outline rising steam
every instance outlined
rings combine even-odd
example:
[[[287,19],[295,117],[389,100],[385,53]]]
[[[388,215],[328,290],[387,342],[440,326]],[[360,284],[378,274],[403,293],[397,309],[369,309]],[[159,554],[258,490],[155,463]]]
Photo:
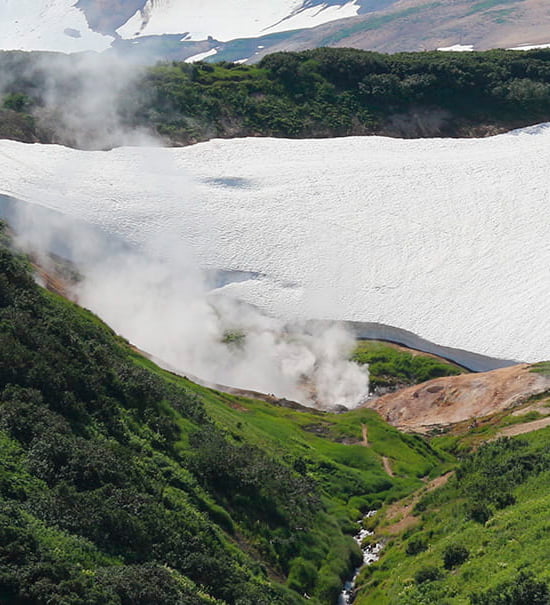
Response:
[[[182,372],[186,372],[210,382],[259,391],[324,408],[339,405],[353,407],[362,401],[368,392],[368,372],[349,360],[355,344],[353,336],[339,325],[285,324],[282,320],[266,316],[256,309],[209,289],[204,276],[190,260],[189,253],[172,244],[168,250],[170,257],[162,257],[150,247],[146,253],[124,255],[90,267],[78,289],[79,300],[107,321],[113,328],[150,353]]]
[[[118,332],[142,349],[178,370],[209,382],[264,392],[322,408],[357,405],[368,395],[368,371],[349,360],[355,344],[354,336],[341,326],[314,323],[288,324],[282,319],[267,316],[258,310],[228,296],[201,269],[180,234],[171,234],[166,224],[160,237],[137,246],[115,241],[100,231],[66,216],[46,211],[30,204],[19,204],[12,219],[22,247],[42,255],[42,262],[47,262],[47,253],[54,252],[75,262],[83,278],[75,290],[79,302],[99,315]],[[64,140],[81,148],[105,148],[120,144],[148,145],[160,143],[143,132],[136,132],[122,120],[124,106],[131,102],[122,93],[136,76],[135,67],[117,63],[107,65],[96,57],[85,56],[69,60],[53,55],[32,63],[45,83],[40,118],[44,124],[55,119],[57,132],[63,132]],[[145,182],[143,186],[156,191],[162,206],[162,190],[169,186],[168,178],[155,182]],[[56,167],[66,175],[74,172],[68,154],[66,164]],[[192,191],[183,191],[181,212],[186,212],[186,197],[192,196]],[[143,176],[136,165],[136,182],[142,182]],[[58,195],[67,195],[67,190],[59,190]],[[58,129],[61,119],[65,129]]]

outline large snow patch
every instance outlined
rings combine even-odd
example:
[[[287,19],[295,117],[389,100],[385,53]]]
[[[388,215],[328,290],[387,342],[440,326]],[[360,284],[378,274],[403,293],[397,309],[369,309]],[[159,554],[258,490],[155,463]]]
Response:
[[[76,52],[88,50],[102,51],[110,46],[113,38],[93,32],[88,25],[85,15],[76,6],[77,0],[1,0],[0,5],[0,50],[20,50],[29,51],[33,50],[67,52]]]
[[[204,40],[211,36],[220,41],[227,41],[238,38],[253,38],[267,34],[304,28],[310,28],[339,19],[356,16],[360,8],[355,0],[343,0],[338,4],[319,2],[307,3],[302,0],[165,0],[157,1],[149,0],[143,10],[138,10],[131,19],[116,31],[123,38],[151,35],[188,33],[188,40]]]
[[[181,149],[123,148],[107,152],[82,152],[56,146],[26,145],[9,141],[0,142],[1,192],[52,208],[95,224],[133,244],[174,231],[188,244],[203,267],[253,272],[262,277],[226,285],[224,291],[280,316],[377,322],[409,330],[433,342],[496,357],[532,361],[550,357],[550,247],[548,205],[550,198],[550,124],[485,139],[400,140],[376,137],[311,140],[245,139],[213,141]]]

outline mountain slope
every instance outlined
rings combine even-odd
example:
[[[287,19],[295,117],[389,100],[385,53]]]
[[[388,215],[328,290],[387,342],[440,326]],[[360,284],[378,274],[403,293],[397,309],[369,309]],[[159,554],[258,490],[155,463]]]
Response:
[[[161,370],[134,352],[93,315],[35,286],[24,260],[14,256],[3,241],[0,247],[0,551],[0,601],[12,604],[26,605],[56,602],[119,605],[299,604],[305,591],[311,595],[310,603],[334,603],[344,579],[361,557],[350,535],[360,511],[405,494],[422,484],[417,477],[434,472],[452,458],[437,453],[422,439],[402,435],[367,410],[337,416],[312,412],[304,413],[210,391]],[[392,456],[396,477],[389,477],[383,467],[383,456]],[[362,446],[362,424],[368,424],[370,447]]]
[[[524,44],[548,44],[547,24],[550,17],[550,7],[541,0],[458,0],[451,2],[428,0],[251,0],[120,0],[111,3],[100,0],[57,0],[53,2],[5,0],[0,7],[0,47],[6,49],[75,51],[107,49],[112,43],[117,52],[141,62],[153,62],[159,59],[196,59],[207,53],[225,60],[257,61],[267,53],[283,50],[300,50],[325,46],[353,47],[387,52],[429,50],[456,45],[481,49],[518,46]]]

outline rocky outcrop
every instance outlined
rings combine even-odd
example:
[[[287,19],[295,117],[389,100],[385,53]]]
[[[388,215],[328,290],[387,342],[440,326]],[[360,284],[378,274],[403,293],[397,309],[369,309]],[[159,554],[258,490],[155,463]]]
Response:
[[[469,374],[435,379],[367,402],[364,406],[374,409],[389,422],[403,430],[419,432],[428,432],[433,429],[484,416],[519,405],[531,396],[540,394],[550,390],[550,375],[531,371],[533,366],[525,364],[477,374]]]

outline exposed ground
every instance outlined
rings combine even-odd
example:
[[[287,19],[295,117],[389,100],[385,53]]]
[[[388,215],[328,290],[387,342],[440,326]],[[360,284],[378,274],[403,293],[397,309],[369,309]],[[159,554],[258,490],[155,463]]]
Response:
[[[387,510],[384,516],[388,524],[380,526],[376,532],[385,535],[396,535],[415,525],[418,521],[418,517],[413,514],[414,507],[423,495],[445,485],[453,474],[452,471],[438,477],[431,481],[425,486],[407,498],[399,501],[391,505]]]
[[[332,22],[310,30],[300,30],[277,42],[267,40],[265,46],[252,60],[257,60],[265,54],[279,50],[299,50],[321,46],[352,47],[391,53],[396,52],[430,50],[458,45],[472,45],[479,50],[494,48],[509,48],[527,44],[545,44],[550,42],[548,27],[550,16],[550,5],[544,0],[493,0],[489,2],[470,0],[456,0],[452,2],[435,2],[431,0],[400,0],[396,2],[386,2],[386,6],[372,12],[348,19]]]
[[[426,433],[438,427],[443,427],[484,416],[516,406],[531,396],[542,393],[550,389],[550,376],[530,371],[532,366],[525,364],[514,366],[485,373],[471,374],[435,379],[367,402],[366,406],[376,410],[389,422],[403,430]]]

